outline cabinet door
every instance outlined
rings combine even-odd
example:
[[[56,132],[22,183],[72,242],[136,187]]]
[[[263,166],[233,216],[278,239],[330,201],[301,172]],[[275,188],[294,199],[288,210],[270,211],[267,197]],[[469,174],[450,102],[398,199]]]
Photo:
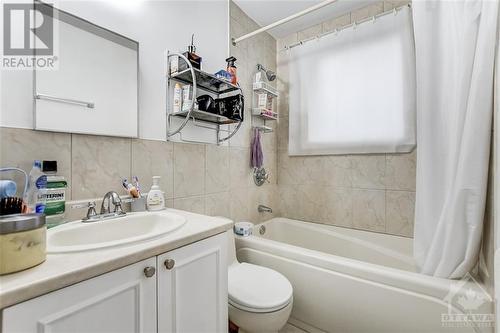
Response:
[[[78,332],[156,332],[156,275],[146,278],[144,268],[156,266],[156,258],[151,258],[140,262],[33,299],[13,306],[3,310],[2,331],[6,333],[17,332],[39,332],[61,333]]]
[[[35,128],[40,130],[128,137],[138,137],[138,43],[62,11],[57,11],[58,36],[57,41],[57,70],[36,69],[35,75]]]
[[[200,333],[205,332],[227,332],[228,309],[227,290],[227,237],[224,233],[159,256],[157,264],[158,268],[158,332]]]

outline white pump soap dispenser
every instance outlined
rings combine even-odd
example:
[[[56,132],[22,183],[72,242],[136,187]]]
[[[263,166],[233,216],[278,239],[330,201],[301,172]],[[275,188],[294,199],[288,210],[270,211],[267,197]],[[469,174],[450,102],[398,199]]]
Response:
[[[161,177],[159,176],[153,176],[152,179],[153,184],[147,196],[147,209],[150,211],[154,211],[163,210],[165,207],[165,201],[163,193],[160,188],[159,184]]]

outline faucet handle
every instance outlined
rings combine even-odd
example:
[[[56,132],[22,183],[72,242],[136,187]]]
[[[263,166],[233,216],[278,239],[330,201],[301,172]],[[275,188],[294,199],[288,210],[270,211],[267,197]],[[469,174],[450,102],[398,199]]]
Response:
[[[97,214],[95,207],[96,207],[96,202],[94,201],[88,203],[87,219],[91,219],[90,218],[98,215]]]
[[[114,212],[117,213],[123,213],[122,205],[122,201],[119,195],[115,192],[114,191],[111,197],[111,200],[114,207]]]
[[[123,213],[123,208],[122,210],[121,202],[117,203],[114,206],[114,212],[119,214]]]
[[[96,204],[96,202],[94,201],[90,201],[88,202],[76,204],[71,205],[71,208],[74,209],[88,208],[86,216],[87,220],[88,219],[92,217],[97,215],[96,208],[95,210]]]

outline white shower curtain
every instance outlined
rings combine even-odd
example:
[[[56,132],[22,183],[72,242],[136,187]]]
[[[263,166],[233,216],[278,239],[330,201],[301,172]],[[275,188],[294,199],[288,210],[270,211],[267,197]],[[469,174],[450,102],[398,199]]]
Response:
[[[416,210],[415,216],[414,253],[418,265],[422,273],[447,278],[460,278],[475,266],[480,248],[487,183],[492,117],[494,60],[497,36],[498,0],[469,1],[413,0],[413,13],[416,53],[417,93],[417,142],[418,146]]]

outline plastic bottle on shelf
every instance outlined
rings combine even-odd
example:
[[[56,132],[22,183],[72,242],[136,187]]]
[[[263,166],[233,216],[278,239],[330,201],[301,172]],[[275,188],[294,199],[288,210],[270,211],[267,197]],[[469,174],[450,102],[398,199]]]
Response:
[[[174,87],[173,102],[173,113],[176,113],[181,111],[182,101],[182,88],[180,84],[178,83],[176,83]]]

